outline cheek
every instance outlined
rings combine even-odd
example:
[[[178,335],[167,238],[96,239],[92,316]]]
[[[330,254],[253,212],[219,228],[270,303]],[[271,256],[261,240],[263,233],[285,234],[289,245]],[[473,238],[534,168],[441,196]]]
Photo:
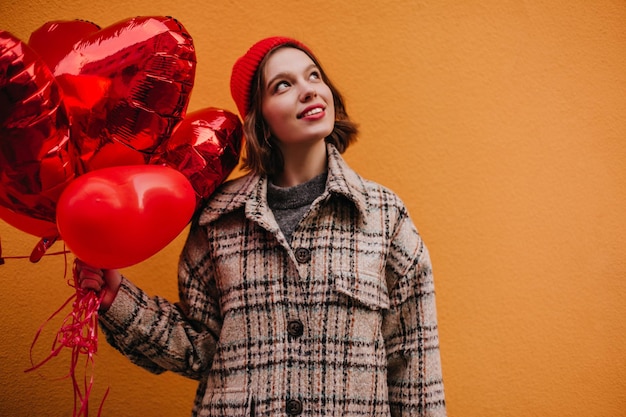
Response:
[[[275,123],[274,118],[274,114],[271,110],[264,108],[262,110],[262,116],[265,123],[265,124],[270,131],[273,131]]]
[[[331,97],[331,99],[328,103],[326,110],[327,115],[326,118],[327,121],[330,126],[331,132],[334,128],[334,126],[336,119],[337,121],[336,113],[334,105],[334,103]]]
[[[271,102],[263,105],[262,110],[262,114],[263,118],[271,131],[275,131],[276,128],[280,128],[281,122],[287,118],[287,113],[283,109],[279,103],[275,102]]]
[[[326,108],[326,117],[325,119],[329,125],[333,128],[334,128],[334,124],[336,120],[336,114],[334,104],[332,100],[331,100],[328,104]]]
[[[327,104],[327,108],[326,110],[329,115],[334,119],[336,115],[335,112],[334,101],[334,97],[329,87],[325,85],[325,91],[323,92],[323,96]]]

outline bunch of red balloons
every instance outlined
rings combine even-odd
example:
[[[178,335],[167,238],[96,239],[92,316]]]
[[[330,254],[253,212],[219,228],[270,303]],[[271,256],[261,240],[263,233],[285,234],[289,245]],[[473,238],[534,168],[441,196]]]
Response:
[[[196,61],[192,38],[181,24],[171,17],[138,17],[121,21],[103,29],[93,23],[80,20],[49,22],[31,34],[27,44],[5,31],[0,31],[0,218],[17,229],[42,238],[47,243],[61,238],[77,257],[102,268],[119,268],[132,265],[148,258],[160,250],[182,231],[197,208],[227,177],[237,165],[241,148],[242,128],[239,117],[225,110],[209,107],[186,115],[195,75]]]

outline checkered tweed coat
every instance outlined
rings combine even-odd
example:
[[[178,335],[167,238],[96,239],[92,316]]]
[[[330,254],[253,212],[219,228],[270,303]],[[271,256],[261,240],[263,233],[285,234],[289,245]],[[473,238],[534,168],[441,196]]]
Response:
[[[125,279],[112,306],[100,319],[108,341],[135,363],[155,373],[169,370],[200,380],[192,416],[366,416],[370,417],[421,416],[437,417],[446,416],[440,359],[433,279],[429,255],[402,202],[390,190],[362,178],[349,168],[333,146],[328,144],[328,178],[325,192],[315,201],[294,232],[291,243],[287,243],[266,202],[267,178],[249,175],[222,185],[194,221],[179,263],[179,302],[174,305],[159,297],[151,298]]]

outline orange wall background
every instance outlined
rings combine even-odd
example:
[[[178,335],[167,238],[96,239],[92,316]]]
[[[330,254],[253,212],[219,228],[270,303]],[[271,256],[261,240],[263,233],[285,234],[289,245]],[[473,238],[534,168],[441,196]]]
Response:
[[[302,2],[276,1],[180,1],[150,0],[86,2],[75,0],[3,0],[0,4],[0,27],[25,40],[45,21],[81,18],[106,26],[137,15],[170,15],[182,22],[196,41],[198,68],[189,111],[211,106],[236,111],[227,86],[233,61],[258,38],[276,34],[295,36],[311,46],[347,99],[348,109],[361,128],[360,141],[346,153],[347,161],[363,175],[393,188],[405,201],[432,254],[437,286],[441,349],[450,417],[563,417],[570,416],[605,417],[626,416],[626,60],[626,3],[622,0],[525,1],[497,0],[466,1],[416,0],[387,2],[364,0]],[[72,293],[64,276],[66,263],[62,256],[51,256],[34,265],[27,260],[9,259],[0,268],[0,416],[70,416],[73,398],[69,379],[57,380],[68,371],[68,359],[60,356],[35,373],[28,373],[30,346],[39,327]],[[93,415],[106,389],[111,388],[103,410],[103,416],[189,416],[196,383],[168,373],[157,377],[134,366],[102,340],[95,361],[95,385],[91,403]],[[176,262],[186,232],[152,258],[123,272],[148,292],[176,300]],[[0,222],[3,256],[28,255],[38,239]],[[35,358],[43,358],[59,323],[48,324],[34,350]],[[62,250],[59,242],[50,250]]]

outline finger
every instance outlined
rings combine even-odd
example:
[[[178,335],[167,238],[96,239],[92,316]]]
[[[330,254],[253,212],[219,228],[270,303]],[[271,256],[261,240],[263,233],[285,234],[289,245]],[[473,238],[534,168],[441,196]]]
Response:
[[[77,258],[76,258],[74,262],[74,270],[77,276],[78,275],[79,275],[84,271],[102,276],[104,275],[104,271],[102,269],[94,267],[90,265],[85,263]]]
[[[104,282],[104,276],[103,271],[99,270],[84,269],[79,271],[78,270],[78,275],[79,279],[90,279],[95,280],[100,282]]]
[[[80,267],[79,274],[83,274],[86,276],[90,276],[103,278],[104,276],[104,272],[102,269],[96,268],[89,266],[81,268]]]
[[[80,259],[76,258],[74,261],[74,265],[75,269],[80,270],[89,270],[95,272],[101,271],[99,272],[102,273],[102,269],[98,268],[86,263]]]
[[[100,291],[104,286],[105,282],[103,278],[103,272],[100,270],[83,269],[78,272],[77,276],[78,282],[80,287],[84,289],[91,289],[96,291]]]
[[[98,292],[102,290],[102,283],[96,280],[87,278],[80,281],[80,288],[84,290],[91,290],[97,292]]]

